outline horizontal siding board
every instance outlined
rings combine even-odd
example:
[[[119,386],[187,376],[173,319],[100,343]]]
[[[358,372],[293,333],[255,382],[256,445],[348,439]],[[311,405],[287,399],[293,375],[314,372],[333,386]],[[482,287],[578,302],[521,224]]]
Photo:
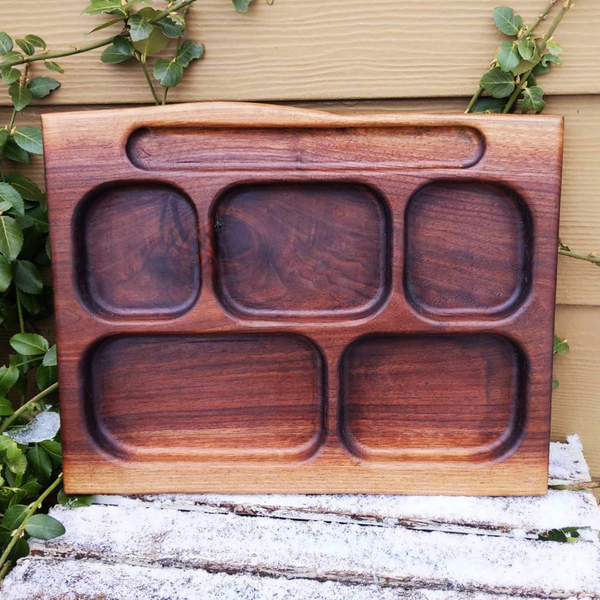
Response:
[[[228,0],[202,0],[191,11],[191,37],[206,44],[206,57],[173,93],[173,98],[182,101],[214,99],[245,100],[279,99],[284,100],[361,98],[444,97],[471,94],[494,54],[495,46],[503,39],[491,21],[491,12],[498,0],[466,0],[462,2],[439,0],[374,0],[277,0],[270,7],[265,0],[256,0],[248,15],[235,14]],[[101,22],[103,17],[79,16],[88,0],[21,0],[2,7],[2,29],[19,36],[33,32],[45,38],[53,50],[87,44],[119,29],[108,29],[87,37],[83,34]],[[600,62],[597,58],[600,15],[594,0],[580,1],[561,25],[557,36],[566,48],[565,66],[545,78],[544,87],[552,94],[600,94]],[[68,72],[61,77],[65,87],[50,101],[64,104],[146,102],[150,96],[138,67],[102,65],[97,51],[62,60]],[[547,0],[520,0],[513,4],[529,23]],[[3,96],[0,101],[6,104],[9,98]]]

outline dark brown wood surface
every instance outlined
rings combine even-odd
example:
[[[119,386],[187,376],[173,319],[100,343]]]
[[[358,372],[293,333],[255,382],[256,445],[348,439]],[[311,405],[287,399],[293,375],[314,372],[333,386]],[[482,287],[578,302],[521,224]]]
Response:
[[[56,299],[66,488],[69,493],[226,492],[541,494],[546,492],[557,234],[563,127],[560,117],[390,115],[353,117],[264,105],[212,103],[170,107],[46,115],[43,120]],[[523,137],[536,139],[535,151],[522,157],[513,150]]]

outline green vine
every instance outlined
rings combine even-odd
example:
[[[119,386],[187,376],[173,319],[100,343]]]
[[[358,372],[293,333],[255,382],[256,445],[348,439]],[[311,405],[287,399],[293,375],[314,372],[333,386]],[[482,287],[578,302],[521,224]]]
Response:
[[[52,314],[52,292],[42,275],[51,260],[46,195],[33,180],[15,171],[15,167],[27,168],[33,156],[44,153],[40,127],[19,126],[17,122],[24,109],[36,100],[41,100],[60,89],[60,82],[52,77],[33,72],[39,65],[54,73],[64,73],[63,67],[55,60],[103,48],[100,58],[104,63],[119,64],[134,60],[138,62],[155,104],[166,104],[169,90],[179,84],[189,66],[204,55],[204,46],[186,38],[186,12],[196,0],[170,0],[163,9],[150,8],[151,0],[91,0],[84,15],[105,15],[110,18],[91,30],[96,32],[112,25],[122,24],[119,34],[82,46],[71,46],[66,50],[51,51],[41,37],[31,34],[15,40],[5,32],[0,32],[0,76],[7,87],[13,109],[6,125],[0,128],[0,324],[12,332],[9,364],[0,367],[0,581],[17,559],[28,554],[27,538],[51,539],[64,533],[64,526],[43,511],[55,501],[72,508],[89,505],[89,497],[68,497],[62,489],[62,447],[56,394],[58,390],[57,348],[38,332],[38,322]],[[236,12],[247,12],[252,0],[232,0]],[[170,44],[173,48],[170,59],[158,57]]]

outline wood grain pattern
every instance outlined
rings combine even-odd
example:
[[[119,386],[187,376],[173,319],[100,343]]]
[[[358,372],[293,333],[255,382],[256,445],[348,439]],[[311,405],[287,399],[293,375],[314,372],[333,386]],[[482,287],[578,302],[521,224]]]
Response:
[[[183,312],[195,301],[200,289],[198,226],[194,209],[190,201],[174,188],[157,185],[130,185],[99,190],[84,201],[76,216],[79,251],[77,269],[82,298],[97,310],[107,314],[128,314],[171,315]]]
[[[463,336],[384,337],[374,336],[359,339],[347,350],[342,360],[342,381],[340,434],[354,453],[366,461],[462,461],[475,464],[499,458],[514,448],[524,433],[525,407],[523,403],[526,392],[523,386],[525,365],[514,345],[502,338],[472,334]]]
[[[68,492],[232,491],[377,492],[480,494],[540,494],[546,492],[553,314],[563,120],[555,117],[521,117],[390,115],[349,117],[282,107],[217,103],[149,109],[45,115],[43,119],[56,297],[66,482]],[[109,186],[146,196],[149,186],[161,190],[168,184],[192,202],[198,223],[202,288],[196,302],[180,315],[99,310],[73,293],[80,280],[81,221],[74,219],[84,198],[110,216],[111,204],[101,192]],[[134,131],[162,126],[192,130],[215,131],[218,145],[226,128],[232,138],[245,129],[392,129],[403,135],[418,128],[466,128],[485,138],[485,155],[466,168],[378,167],[366,159],[364,168],[313,167],[302,161],[262,169],[214,170],[196,159],[193,138],[187,138],[188,164],[166,170],[141,170],[129,161],[126,149]],[[407,300],[404,282],[416,274],[405,270],[410,206],[427,185],[443,185],[450,218],[460,218],[464,187],[503,207],[491,224],[486,210],[469,216],[466,229],[491,229],[491,236],[527,247],[534,259],[525,298],[494,314],[489,301],[458,314],[438,315]],[[350,369],[342,363],[346,350],[369,335],[406,338],[406,345],[391,346],[379,367]],[[436,401],[455,417],[419,428],[433,389],[428,387],[433,373],[442,380],[457,378],[466,394],[461,400],[452,384]],[[513,154],[511,140],[526,133],[541,141],[533,160],[546,164],[544,176]],[[402,416],[375,418],[381,404],[407,407],[414,438],[405,449],[402,443]],[[315,352],[298,353],[269,345],[284,335],[307,340]],[[339,430],[349,413],[348,428],[375,450],[358,455]],[[131,202],[110,218],[133,222],[147,211],[142,202]],[[177,229],[171,218],[156,205],[148,227]],[[522,236],[515,224],[516,197],[532,216],[521,225],[536,232]],[[455,261],[451,251],[447,261],[420,278],[436,284]],[[500,271],[515,271],[514,257],[509,253],[493,265]],[[119,285],[119,268],[95,273],[109,286],[113,276]],[[489,245],[473,242],[473,255],[488,261]],[[237,453],[256,456],[236,469]],[[224,282],[238,305],[234,311],[223,292]],[[393,461],[376,456],[387,448],[399,455]],[[126,261],[127,243],[119,243],[114,250]],[[403,372],[397,364],[413,360],[416,369]],[[380,375],[375,384],[365,383],[366,372]],[[455,237],[452,231],[443,234],[451,249]],[[350,403],[345,405],[345,384],[350,384]],[[372,356],[357,352],[349,363]],[[515,197],[498,195],[508,185]],[[92,352],[98,341],[108,350]],[[405,377],[413,391],[399,384]],[[478,288],[489,283],[479,276]]]
[[[315,317],[340,319],[370,315],[381,304],[389,290],[388,240],[390,227],[384,203],[374,191],[365,186],[352,183],[303,183],[247,184],[230,190],[218,200],[215,217],[217,260],[217,288],[222,301],[237,314],[246,318],[286,318]]]
[[[118,337],[107,340],[94,350],[85,366],[88,386],[86,397],[89,428],[97,443],[110,453],[126,458],[150,461],[171,460],[176,456],[179,460],[272,461],[302,461],[313,453],[322,434],[324,372],[319,353],[311,343],[299,336],[267,335],[225,336]],[[177,398],[177,407],[172,404],[173,393]],[[166,384],[173,377],[173,389]]]
[[[406,239],[405,288],[409,298],[415,307],[439,315],[479,313],[496,314],[508,311],[526,295],[531,273],[529,258],[531,247],[531,229],[530,216],[524,203],[510,189],[496,185],[484,185],[477,181],[445,181],[425,185],[412,196],[407,207],[405,235]]]
[[[421,97],[472,95],[498,44],[505,39],[495,28],[491,16],[498,0],[465,0],[461,2],[442,0],[372,0],[278,0],[270,7],[265,0],[256,0],[247,16],[234,13],[229,0],[201,0],[190,11],[190,36],[206,45],[206,58],[191,67],[190,73],[171,95],[177,101],[218,100],[278,100]],[[43,37],[53,49],[86,44],[120,30],[116,27],[84,37],[85,33],[106,19],[80,16],[89,0],[23,0],[2,6],[2,28],[18,37],[34,32]],[[137,103],[151,101],[139,65],[112,66],[100,63],[100,50],[61,61],[68,71],[61,78],[65,87],[50,97],[52,103]],[[553,94],[579,94],[600,93],[600,66],[597,60],[600,13],[594,0],[582,0],[560,26],[559,36],[566,49],[564,66],[544,78],[544,89]],[[514,7],[529,23],[545,2],[538,0],[519,0]],[[44,67],[36,67],[33,72],[44,73]],[[0,101],[8,105],[9,97],[1,97]]]

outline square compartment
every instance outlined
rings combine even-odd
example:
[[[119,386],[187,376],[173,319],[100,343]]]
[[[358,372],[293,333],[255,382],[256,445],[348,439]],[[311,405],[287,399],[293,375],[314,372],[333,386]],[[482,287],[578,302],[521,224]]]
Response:
[[[353,183],[286,182],[237,186],[227,191],[218,201],[215,213],[217,260],[217,291],[224,306],[242,318],[276,319],[314,317],[329,319],[359,318],[374,312],[386,298],[389,285],[388,251],[389,237],[387,211],[383,202],[374,190],[361,184]]]
[[[174,187],[146,182],[108,186],[93,192],[84,199],[76,214],[78,236],[76,240],[77,262],[77,274],[81,300],[97,313],[115,316],[144,316],[149,317],[176,316],[191,308],[200,293],[201,277],[198,225],[195,207],[187,197]]]
[[[419,188],[409,200],[406,211],[405,228],[405,294],[416,310],[438,316],[466,315],[499,315],[514,309],[528,293],[530,278],[530,242],[531,226],[528,212],[524,203],[514,192],[503,186],[473,180],[465,181],[437,181]]]

